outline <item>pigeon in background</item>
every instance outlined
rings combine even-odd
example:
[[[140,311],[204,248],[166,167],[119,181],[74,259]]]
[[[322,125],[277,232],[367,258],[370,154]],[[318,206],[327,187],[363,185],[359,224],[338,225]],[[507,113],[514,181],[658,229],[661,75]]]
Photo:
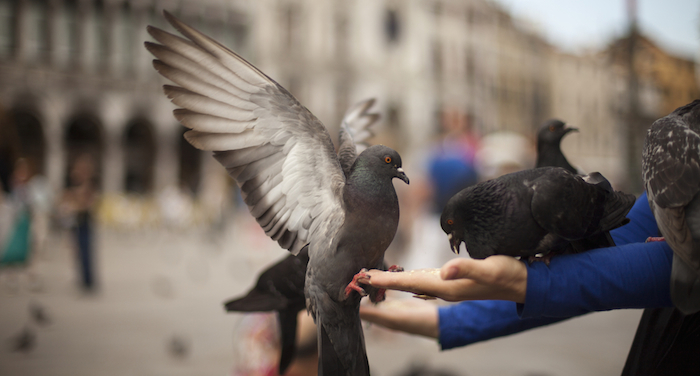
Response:
[[[35,322],[40,326],[46,326],[51,324],[51,320],[49,315],[45,307],[36,302],[32,302],[29,307],[30,314],[34,322]]]
[[[497,254],[525,257],[533,257],[539,254],[568,251],[579,252],[598,247],[610,241],[608,231],[626,224],[629,220],[625,217],[635,202],[635,196],[613,190],[609,182],[599,172],[583,176],[575,175],[562,168],[544,167],[512,173],[466,188],[451,198],[441,216],[441,227],[448,237],[452,249],[457,255],[461,242],[465,243],[467,251],[472,258],[481,259]]]
[[[578,128],[569,127],[563,122],[557,119],[550,119],[543,124],[537,135],[537,154],[536,167],[561,167],[574,174],[578,173],[577,169],[572,166],[561,151],[560,144],[563,137],[570,132],[577,132]]]
[[[10,345],[12,352],[24,352],[26,353],[32,351],[36,345],[36,334],[29,327],[25,327],[22,331],[10,339],[11,344]]]
[[[281,350],[279,366],[279,374],[284,374],[295,355],[296,347],[297,313],[306,308],[304,291],[305,277],[308,260],[308,247],[304,247],[297,256],[289,255],[263,272],[259,277],[257,283],[245,296],[225,302],[225,309],[229,312],[258,312],[277,311],[281,337]]]
[[[686,314],[700,311],[700,99],[677,109],[667,116],[655,121],[649,129],[645,141],[642,164],[644,183],[650,206],[662,234],[674,252],[671,275],[671,297],[676,307]]]
[[[295,255],[308,245],[309,260],[305,280],[306,306],[317,323],[319,343],[319,375],[369,375],[369,369],[358,307],[364,291],[357,282],[362,270],[381,266],[385,252],[397,230],[399,215],[398,199],[393,184],[394,177],[409,182],[403,170],[400,154],[385,146],[371,146],[356,157],[352,146],[337,155],[327,130],[319,120],[283,87],[232,51],[165,12],[165,17],[187,40],[153,27],[147,29],[160,44],[146,42],[146,48],[157,57],[153,64],[158,72],[180,86],[164,85],[165,94],[181,109],[174,110],[176,118],[191,130],[184,135],[194,147],[214,152],[214,156],[237,182],[250,211],[267,235]],[[351,165],[348,172],[342,168]]]

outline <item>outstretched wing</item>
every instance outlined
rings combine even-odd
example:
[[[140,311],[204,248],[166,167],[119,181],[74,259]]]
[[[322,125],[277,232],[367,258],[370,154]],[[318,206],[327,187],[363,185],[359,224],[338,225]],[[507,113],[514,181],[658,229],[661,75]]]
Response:
[[[328,132],[321,122],[286,90],[247,61],[209,37],[188,26],[165,11],[165,17],[187,40],[153,27],[148,28],[149,33],[161,44],[146,42],[146,48],[159,59],[154,61],[154,66],[158,72],[180,86],[164,86],[165,94],[182,109],[175,110],[175,117],[185,126],[191,129],[184,137],[197,148],[214,152],[214,156],[237,182],[251,213],[269,236],[295,255],[318,233],[327,236],[343,222],[342,193],[345,179]]]
[[[367,140],[374,135],[370,128],[379,118],[380,114],[368,112],[374,104],[376,99],[372,98],[367,100],[360,102],[348,109],[342,121],[339,133],[339,142],[338,155],[342,169],[347,175],[356,158],[368,145]]]

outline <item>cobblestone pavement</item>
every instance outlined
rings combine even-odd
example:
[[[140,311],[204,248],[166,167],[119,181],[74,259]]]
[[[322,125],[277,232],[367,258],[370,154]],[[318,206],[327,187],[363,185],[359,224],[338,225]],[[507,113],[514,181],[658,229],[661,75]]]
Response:
[[[98,272],[101,288],[97,294],[83,294],[77,287],[77,273],[70,244],[66,236],[54,234],[45,250],[38,253],[32,268],[36,280],[29,279],[26,274],[11,270],[0,270],[0,376],[163,375],[231,375],[238,359],[247,356],[237,351],[235,334],[243,315],[223,313],[221,302],[248,289],[260,269],[286,254],[269,241],[257,235],[259,230],[254,223],[239,221],[227,227],[229,231],[199,229],[183,231],[144,229],[126,231],[101,228],[98,233]],[[548,327],[459,349],[440,352],[436,342],[371,327],[365,333],[373,376],[396,376],[413,364],[451,371],[455,375],[545,376],[616,375],[620,373],[641,313],[638,309],[593,314]],[[29,352],[12,351],[16,337],[26,329],[33,333]],[[29,315],[33,306],[42,308],[50,323],[41,325]]]

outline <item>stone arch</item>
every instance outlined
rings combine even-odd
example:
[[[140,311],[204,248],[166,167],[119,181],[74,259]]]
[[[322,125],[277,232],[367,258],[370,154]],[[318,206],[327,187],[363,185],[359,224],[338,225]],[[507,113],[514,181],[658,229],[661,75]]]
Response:
[[[38,112],[34,110],[32,106],[22,105],[17,105],[12,108],[0,108],[0,188],[6,192],[10,191],[10,178],[16,162],[19,158],[23,158],[29,162],[31,172],[41,174],[45,173],[46,141],[44,127]]]
[[[104,143],[104,131],[101,123],[98,118],[90,114],[82,113],[71,118],[66,125],[63,139],[65,147],[66,169],[65,178],[66,186],[70,186],[70,172],[76,160],[80,157],[84,155],[88,156],[92,161],[95,167],[95,183],[99,188],[102,184],[102,174]]]
[[[154,167],[157,147],[153,125],[145,119],[141,118],[137,118],[130,121],[125,128],[122,142],[124,154],[124,188],[127,193],[146,194],[152,192],[154,185]]]
[[[45,174],[46,144],[46,138],[43,124],[40,117],[37,112],[25,107],[18,107],[10,110],[11,123],[16,129],[18,153],[18,157],[27,159],[34,173]]]
[[[202,151],[195,148],[181,135],[179,138],[178,154],[179,158],[179,167],[178,180],[180,187],[195,196],[198,193],[201,179],[202,161]],[[182,133],[183,134],[188,130],[183,128]]]

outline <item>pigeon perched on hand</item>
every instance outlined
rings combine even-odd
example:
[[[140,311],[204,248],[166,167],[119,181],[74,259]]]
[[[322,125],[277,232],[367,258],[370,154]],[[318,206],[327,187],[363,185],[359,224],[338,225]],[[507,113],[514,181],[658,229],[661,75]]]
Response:
[[[642,163],[644,185],[647,192],[649,203],[661,233],[674,252],[671,274],[671,297],[676,307],[684,313],[688,314],[700,311],[700,100],[696,100],[691,103],[677,109],[667,116],[655,121],[649,129],[645,141]]]
[[[561,150],[560,144],[563,137],[570,132],[577,132],[578,128],[569,127],[562,121],[555,119],[550,119],[543,124],[537,135],[537,154],[536,167],[561,167],[574,174],[578,173],[577,169],[570,164],[564,155]]]
[[[305,302],[304,288],[307,265],[309,260],[308,247],[304,247],[297,256],[289,255],[261,273],[255,286],[243,297],[231,300],[225,303],[225,309],[229,312],[261,312],[276,311],[280,328],[281,353],[278,370],[280,374],[284,374],[294,358],[296,353],[297,314],[306,307]],[[358,153],[367,148],[367,140],[372,137],[373,133],[370,128],[379,118],[379,114],[368,112],[375,102],[374,98],[357,103],[348,109],[341,124],[340,140],[338,151],[340,162],[344,172],[348,174]],[[382,292],[368,286],[371,298],[375,301],[381,298],[377,295]]]
[[[153,62],[157,71],[180,86],[164,86],[166,95],[182,109],[175,110],[176,119],[191,130],[184,135],[194,147],[215,152],[214,156],[236,181],[251,212],[267,235],[295,255],[308,245],[309,260],[305,280],[306,306],[316,320],[319,342],[319,375],[369,375],[369,368],[359,313],[362,288],[356,282],[358,273],[364,268],[377,268],[382,264],[385,251],[393,239],[398,225],[399,211],[398,200],[392,181],[398,178],[408,183],[399,153],[385,146],[371,146],[355,158],[352,148],[346,148],[339,158],[324,125],[285,89],[244,59],[215,41],[164,12],[166,18],[187,40],[153,27],[147,29],[160,44],[146,42],[147,49],[159,59]],[[348,172],[342,166],[354,159]]]
[[[441,216],[441,227],[448,237],[452,250],[457,254],[463,241],[471,258],[481,259],[497,254],[524,257],[533,257],[539,254],[545,255],[551,252],[573,251],[578,252],[606,245],[609,241],[607,232],[630,221],[625,217],[635,202],[635,196],[613,190],[609,182],[599,173],[582,176],[574,175],[562,168],[546,167],[515,172],[466,188],[451,198]]]

